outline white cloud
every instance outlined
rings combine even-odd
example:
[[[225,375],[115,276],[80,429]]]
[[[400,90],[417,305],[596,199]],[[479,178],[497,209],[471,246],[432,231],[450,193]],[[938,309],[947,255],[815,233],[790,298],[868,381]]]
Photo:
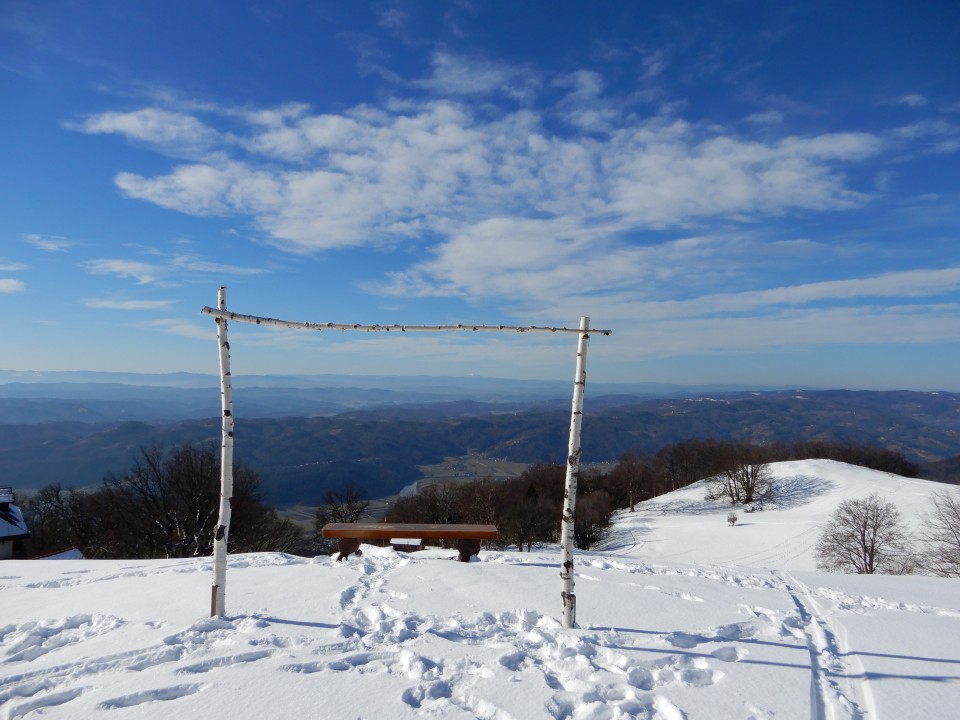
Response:
[[[24,282],[16,279],[0,278],[0,293],[9,294],[22,292],[27,288]]]
[[[228,275],[236,276],[241,275],[254,275],[263,274],[267,270],[257,267],[247,267],[211,261],[193,255],[182,255],[171,258],[170,266],[178,270],[200,273]]]
[[[109,112],[87,116],[81,122],[65,123],[67,128],[90,134],[120,134],[129,140],[158,146],[177,155],[191,155],[206,150],[218,140],[219,134],[197,118],[187,113],[170,111],[162,108],[150,107],[130,112]]]
[[[0,271],[7,272],[14,272],[26,270],[30,266],[20,263],[6,262],[0,257]]]
[[[431,58],[432,72],[430,77],[416,82],[415,85],[444,96],[469,95],[501,95],[523,102],[531,102],[542,82],[537,74],[515,66],[482,59],[464,57],[445,51],[436,51]]]
[[[641,76],[643,80],[649,80],[660,76],[666,68],[667,64],[662,51],[656,51],[646,55],[642,61],[643,72]]]
[[[930,120],[896,128],[888,132],[892,143],[905,149],[906,154],[903,159],[911,157],[920,157],[928,155],[949,154],[960,151],[960,126],[945,120]]]
[[[758,125],[777,125],[782,123],[784,118],[781,112],[773,110],[769,110],[761,113],[755,113],[750,115],[745,118],[746,122]]]
[[[714,317],[725,314],[751,312],[768,312],[777,306],[798,306],[829,301],[833,302],[869,298],[908,298],[931,297],[960,291],[960,268],[924,269],[888,273],[870,277],[812,283],[737,293],[704,295],[690,300],[641,303],[632,306],[639,316],[649,319],[696,317]]]
[[[897,99],[897,103],[916,108],[927,106],[927,99],[923,95],[914,93],[905,95]]]
[[[627,364],[657,358],[738,354],[792,350],[806,350],[827,345],[870,345],[954,342],[960,329],[960,308],[953,306],[932,308],[925,306],[884,307],[880,306],[794,309],[758,316],[707,318],[682,318],[652,322],[641,316],[608,316],[602,313],[592,313],[592,326],[609,325],[615,331],[612,336],[595,342],[591,353]]]
[[[746,141],[714,129],[660,118],[622,122],[618,114],[598,109],[576,121],[599,129],[617,122],[610,131],[587,137],[564,137],[547,132],[542,116],[528,109],[480,117],[464,105],[448,102],[406,102],[389,103],[382,108],[359,107],[341,115],[308,115],[302,106],[246,115],[259,117],[246,135],[229,141],[267,158],[298,162],[299,168],[220,159],[176,167],[171,173],[150,178],[124,171],[115,178],[124,195],[190,214],[233,214],[251,216],[276,245],[294,252],[309,252],[326,248],[392,242],[433,232],[449,237],[491,217],[577,219],[582,226],[601,226],[604,233],[683,226],[698,219],[721,216],[739,220],[794,209],[833,210],[864,204],[869,197],[848,187],[836,165],[857,162],[882,152],[883,140],[863,132],[787,138],[767,143]],[[577,106],[569,97],[599,92],[600,79],[589,72],[567,78],[573,91],[557,109],[571,117],[590,104],[583,96]]]
[[[161,267],[137,261],[121,259],[99,259],[83,262],[82,267],[88,272],[95,275],[114,275],[124,278],[131,278],[136,280],[138,284],[148,284],[155,283],[162,278],[165,273]]]
[[[74,246],[75,243],[66,238],[58,236],[47,236],[31,233],[22,235],[24,241],[42,250],[50,252],[63,252]]]
[[[88,299],[83,301],[84,306],[93,309],[106,309],[138,311],[147,310],[164,310],[175,304],[175,300],[120,300],[98,299]]]
[[[616,125],[620,115],[619,109],[610,101],[602,97],[605,84],[602,75],[590,71],[582,70],[559,79],[554,84],[558,87],[569,89],[566,95],[558,104],[556,109],[566,122],[572,126],[591,133],[598,133],[610,130]]]
[[[122,192],[129,197],[146,200],[162,207],[192,214],[221,214],[227,211],[228,205],[225,196],[232,186],[231,175],[228,169],[220,169],[205,165],[189,165],[176,168],[172,174],[157,178],[149,179],[133,173],[120,172],[114,180]]]
[[[745,336],[752,320],[770,335],[750,341],[758,348],[785,342],[815,342],[814,303],[848,305],[875,298],[931,298],[958,290],[955,269],[913,271],[819,283],[763,285],[757,265],[783,272],[799,256],[839,257],[841,250],[803,238],[760,236],[736,228],[789,213],[840,211],[865,205],[873,198],[849,179],[859,164],[915,143],[933,141],[943,150],[959,135],[948,122],[920,123],[876,134],[854,132],[775,136],[784,116],[775,110],[754,114],[730,127],[685,121],[675,109],[644,117],[627,100],[607,97],[603,76],[585,69],[549,82],[525,69],[435,52],[429,78],[396,87],[446,95],[445,101],[400,97],[335,113],[316,113],[302,103],[262,109],[202,108],[173,112],[160,107],[88,118],[84,132],[115,132],[154,145],[174,158],[194,156],[163,175],[117,174],[115,183],[124,195],[188,214],[250,217],[272,244],[294,254],[363,245],[385,247],[407,242],[423,245],[427,257],[364,289],[397,297],[452,296],[504,305],[503,312],[541,325],[587,313],[608,324],[647,323],[660,351],[679,351],[700,333],[712,344],[718,326]],[[182,255],[147,264],[117,260],[92,261],[86,269],[153,283],[188,273],[249,274],[257,271]],[[835,306],[829,337],[857,321],[876,327],[874,315]],[[231,133],[215,131],[200,118],[225,117]],[[644,71],[655,77],[664,59],[654,54]],[[763,125],[760,141],[743,134],[749,125]],[[697,230],[707,222],[722,230],[709,234]],[[717,347],[732,345],[716,334]]]
[[[176,286],[187,280],[211,276],[232,276],[261,274],[268,271],[260,267],[248,267],[212,261],[196,255],[181,254],[166,256],[155,251],[146,251],[153,257],[159,258],[156,262],[146,263],[138,260],[122,259],[97,259],[84,262],[81,266],[90,274],[101,275],[112,275],[122,278],[132,278],[142,285],[151,284],[161,286]]]

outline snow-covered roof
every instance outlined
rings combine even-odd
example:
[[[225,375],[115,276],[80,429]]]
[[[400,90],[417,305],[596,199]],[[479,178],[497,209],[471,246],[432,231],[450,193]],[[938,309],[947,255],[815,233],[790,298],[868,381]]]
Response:
[[[16,500],[11,488],[5,487],[0,487],[0,540],[11,540],[28,537],[29,533],[20,508],[12,503]]]

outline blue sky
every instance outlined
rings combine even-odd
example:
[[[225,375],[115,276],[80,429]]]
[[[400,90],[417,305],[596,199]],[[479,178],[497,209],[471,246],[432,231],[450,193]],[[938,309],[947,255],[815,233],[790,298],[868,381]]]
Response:
[[[7,0],[0,7],[0,197],[0,369],[217,372],[214,323],[199,312],[224,284],[236,312],[312,322],[576,325],[581,314],[616,334],[592,340],[588,373],[593,380],[959,390],[960,294],[960,10],[954,2],[629,2],[246,2]],[[478,375],[572,379],[575,338],[555,335],[300,333],[230,325],[235,372]]]

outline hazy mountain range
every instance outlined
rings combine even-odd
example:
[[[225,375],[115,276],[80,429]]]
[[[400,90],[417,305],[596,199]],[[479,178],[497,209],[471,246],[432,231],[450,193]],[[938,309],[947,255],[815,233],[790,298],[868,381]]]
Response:
[[[539,403],[570,403],[573,381],[503,379],[479,377],[321,375],[278,376],[252,375],[233,377],[234,399],[238,417],[328,416],[357,409],[468,400],[501,405],[500,409],[516,409]],[[186,373],[152,374],[87,372],[29,372],[0,370],[0,423],[26,424],[53,421],[110,422],[118,420],[165,422],[220,416],[219,376]],[[693,394],[745,390],[740,386],[717,385],[685,386],[657,383],[589,383],[589,394],[594,401],[603,396],[620,395],[629,399],[660,396],[689,396]]]
[[[353,482],[374,497],[389,495],[422,477],[421,466],[443,462],[445,458],[477,454],[524,463],[561,462],[565,459],[572,383],[501,380],[485,378],[305,376],[238,378],[235,384],[236,456],[262,473],[271,502],[316,504],[325,489]],[[960,394],[899,391],[871,392],[680,387],[648,384],[614,385],[588,384],[583,431],[584,461],[615,461],[625,452],[652,453],[669,444],[693,438],[742,439],[760,443],[819,439],[889,447],[918,463],[940,463],[946,468],[960,453]],[[220,442],[220,398],[217,377],[187,374],[151,375],[68,373],[21,374],[0,371],[0,483],[27,490],[58,481],[66,487],[97,484],[105,475],[127,471],[142,447],[172,447],[185,442]]]

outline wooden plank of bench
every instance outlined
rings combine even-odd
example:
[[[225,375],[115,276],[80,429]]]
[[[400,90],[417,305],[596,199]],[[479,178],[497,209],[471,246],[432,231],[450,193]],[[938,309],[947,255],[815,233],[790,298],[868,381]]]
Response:
[[[473,524],[408,524],[386,523],[331,523],[324,526],[322,530],[323,537],[338,538],[381,539],[389,540],[395,538],[446,539],[467,539],[492,540],[497,538],[497,529],[495,525]]]
[[[385,523],[368,524],[354,523],[329,523],[322,528],[322,537],[339,538],[339,561],[354,553],[359,554],[359,539],[384,539],[391,540],[397,538],[436,539],[458,539],[459,559],[463,562],[469,562],[470,557],[479,553],[481,539],[497,539],[497,528],[493,525],[467,524],[407,524]]]

